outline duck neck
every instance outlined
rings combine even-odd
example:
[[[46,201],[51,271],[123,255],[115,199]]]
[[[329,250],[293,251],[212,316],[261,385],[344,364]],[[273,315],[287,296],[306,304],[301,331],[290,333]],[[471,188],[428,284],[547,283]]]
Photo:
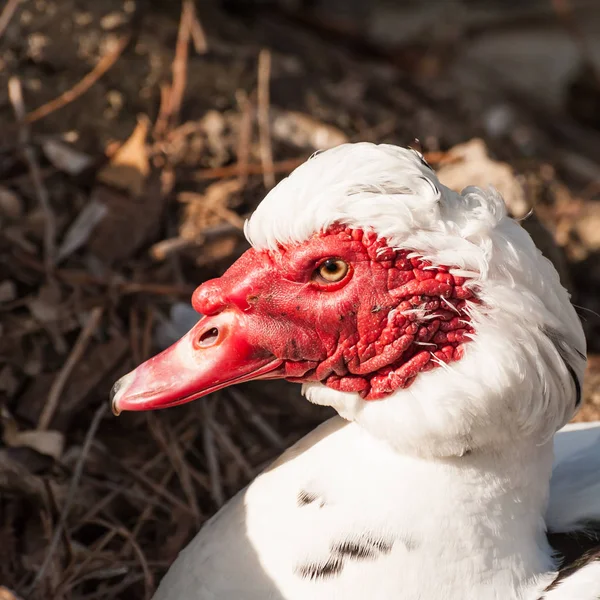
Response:
[[[416,569],[424,569],[421,574],[436,573],[436,586],[441,585],[439,575],[446,589],[459,590],[456,597],[499,598],[516,598],[519,590],[528,585],[539,575],[554,568],[551,551],[547,541],[544,518],[546,508],[553,457],[552,442],[541,445],[524,441],[501,450],[477,450],[460,457],[442,458],[426,458],[401,455],[403,490],[410,489],[411,499],[407,498],[406,523],[418,524],[418,537],[424,541]]]

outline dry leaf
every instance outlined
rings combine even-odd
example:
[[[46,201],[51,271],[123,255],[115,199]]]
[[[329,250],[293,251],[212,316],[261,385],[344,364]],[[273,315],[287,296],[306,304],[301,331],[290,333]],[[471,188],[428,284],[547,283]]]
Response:
[[[223,237],[205,242],[202,254],[196,258],[196,264],[200,266],[212,264],[213,262],[229,258],[233,253],[238,242],[238,238],[235,236],[223,236]]]
[[[32,449],[39,453],[50,456],[56,460],[60,459],[64,449],[65,439],[63,434],[59,431],[47,430],[34,430],[20,431],[16,421],[8,411],[3,410],[1,414],[2,418],[2,440],[6,446],[14,448],[24,447]]]
[[[58,251],[56,261],[60,262],[85,244],[88,240],[92,232],[95,228],[104,218],[108,211],[107,206],[93,197],[80,212],[68,230]]]
[[[465,143],[454,146],[447,154],[447,163],[442,165],[437,171],[438,178],[446,186],[460,193],[466,186],[475,186],[485,188],[492,186],[501,194],[512,216],[518,218],[525,216],[530,209],[523,188],[517,179],[510,165],[489,158],[486,145],[483,140],[476,138]]]
[[[586,251],[586,255],[593,252],[600,250],[600,204],[595,201],[588,201],[583,205],[581,213],[575,223],[575,230]]]
[[[89,156],[58,140],[50,139],[42,143],[42,150],[52,165],[58,169],[71,175],[77,175],[93,164],[93,159]]]
[[[242,189],[243,183],[238,179],[218,181],[208,186],[203,194],[188,192],[182,192],[178,197],[179,201],[186,204],[183,218],[179,230],[180,237],[185,240],[192,241],[202,240],[202,231],[226,221],[239,228],[243,228],[243,220],[235,213],[228,208],[231,197]]]
[[[92,199],[108,207],[108,213],[93,231],[86,248],[93,255],[105,264],[112,264],[117,261],[127,259],[142,245],[155,236],[162,223],[162,216],[166,201],[166,197],[162,192],[159,182],[151,178],[144,187],[144,194],[138,198],[134,198],[112,187],[101,185],[96,186],[92,192]]]
[[[324,123],[307,114],[293,111],[274,111],[271,126],[271,131],[274,138],[301,148],[308,148],[325,150],[350,141],[348,136],[335,126]]]
[[[150,166],[146,148],[146,140],[150,126],[150,120],[143,114],[139,117],[137,126],[129,138],[114,154],[111,158],[109,164],[99,171],[97,177],[98,181],[126,191],[135,197],[140,196],[144,189],[144,183],[150,172]]]
[[[65,442],[64,436],[61,432],[52,430],[27,430],[29,431],[18,432],[8,437],[5,435],[4,440],[7,446],[14,447],[28,447],[42,454],[50,456],[57,460],[59,460],[63,453]]]
[[[22,599],[18,596],[12,591],[6,587],[4,586],[0,586],[0,600],[20,600]]]
[[[535,244],[541,251],[555,266],[565,287],[570,288],[571,282],[564,253],[555,240],[553,235],[535,214],[528,215],[530,208],[523,187],[517,178],[511,166],[506,163],[494,160],[489,157],[485,143],[480,139],[475,138],[466,143],[457,145],[447,152],[441,167],[437,171],[438,177],[443,184],[459,192],[469,185],[485,188],[492,186],[501,194],[512,216],[521,219],[521,225],[531,236]]]

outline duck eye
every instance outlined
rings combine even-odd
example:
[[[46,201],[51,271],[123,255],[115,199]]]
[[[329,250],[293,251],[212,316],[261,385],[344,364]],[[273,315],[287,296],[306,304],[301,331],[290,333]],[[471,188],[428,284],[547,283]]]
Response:
[[[325,261],[316,269],[314,278],[324,283],[333,283],[341,281],[346,276],[349,268],[347,263],[340,259],[329,258]]]

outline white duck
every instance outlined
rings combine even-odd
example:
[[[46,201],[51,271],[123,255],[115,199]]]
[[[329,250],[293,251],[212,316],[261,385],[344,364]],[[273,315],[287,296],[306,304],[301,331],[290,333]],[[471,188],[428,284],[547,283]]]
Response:
[[[579,568],[556,573],[560,560],[548,543],[547,530],[571,531],[600,516],[599,428],[575,429],[558,435],[559,458],[548,505],[555,432],[569,420],[578,404],[585,363],[585,340],[581,325],[553,266],[541,255],[526,232],[507,215],[502,199],[494,192],[469,187],[460,195],[443,186],[417,152],[392,146],[361,143],[342,146],[316,155],[270,192],[247,223],[246,234],[252,246],[222,277],[205,283],[194,293],[193,305],[204,317],[180,341],[117,382],[113,391],[114,412],[165,407],[189,401],[229,385],[253,379],[284,378],[301,383],[309,401],[334,407],[339,414],[295,445],[212,518],[175,562],[158,589],[154,600],[432,600],[593,599],[600,595],[600,563],[588,556]]]

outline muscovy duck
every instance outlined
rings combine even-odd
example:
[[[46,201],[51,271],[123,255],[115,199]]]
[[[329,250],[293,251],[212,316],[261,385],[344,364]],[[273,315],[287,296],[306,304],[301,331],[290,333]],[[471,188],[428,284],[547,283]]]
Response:
[[[313,156],[268,194],[245,226],[251,247],[222,277],[202,284],[193,295],[193,306],[204,316],[181,340],[118,381],[112,393],[113,411],[154,409],[185,403],[230,385],[250,380],[281,378],[302,383],[304,396],[311,402],[334,407],[338,414],[292,447],[217,513],[180,555],[160,585],[154,600],[393,600],[560,600],[590,600],[600,595],[600,563],[594,550],[560,571],[561,558],[550,545],[548,533],[576,531],[600,517],[599,424],[568,428],[553,438],[578,407],[586,359],[583,329],[552,264],[542,256],[527,233],[507,215],[503,200],[492,190],[468,188],[459,194],[443,186],[419,153],[393,145],[346,144]],[[557,452],[551,489],[554,444]]]

